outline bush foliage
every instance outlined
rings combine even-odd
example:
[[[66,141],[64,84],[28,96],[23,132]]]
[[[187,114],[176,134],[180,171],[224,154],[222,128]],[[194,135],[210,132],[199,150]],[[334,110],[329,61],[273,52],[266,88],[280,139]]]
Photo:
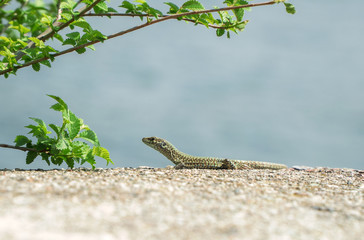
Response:
[[[88,162],[94,170],[96,162],[94,157],[97,156],[103,158],[108,162],[106,164],[113,163],[110,158],[108,150],[100,146],[100,144],[95,132],[85,125],[82,119],[77,117],[72,111],[70,111],[66,103],[59,97],[51,95],[47,95],[58,102],[49,108],[62,113],[62,125],[60,126],[53,124],[48,125],[55,133],[53,137],[51,135],[52,133],[47,127],[44,121],[38,118],[29,117],[37,124],[35,125],[31,124],[25,127],[30,129],[29,135],[30,134],[38,140],[34,144],[31,139],[23,135],[18,135],[14,140],[16,148],[24,146],[27,147],[20,150],[27,150],[26,164],[30,164],[39,156],[50,165],[51,163],[59,166],[60,165],[65,162],[69,168],[73,168],[76,162],[81,165]]]

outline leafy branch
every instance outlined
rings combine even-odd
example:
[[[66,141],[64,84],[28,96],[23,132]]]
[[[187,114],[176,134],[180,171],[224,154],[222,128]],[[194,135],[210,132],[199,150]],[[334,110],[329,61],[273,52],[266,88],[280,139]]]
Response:
[[[0,62],[0,75],[7,77],[11,74],[15,74],[17,70],[31,65],[35,71],[40,71],[40,63],[51,68],[51,62],[57,57],[75,51],[80,54],[86,52],[86,47],[94,50],[94,44],[130,33],[137,30],[171,19],[192,22],[196,25],[203,25],[207,27],[216,29],[217,37],[225,34],[230,38],[230,31],[237,33],[243,31],[248,21],[243,19],[245,10],[255,7],[284,3],[287,13],[295,14],[294,6],[284,0],[275,0],[259,3],[250,3],[245,0],[227,0],[223,2],[227,7],[205,9],[201,3],[196,0],[188,0],[180,6],[170,2],[164,3],[170,8],[165,15],[159,10],[152,7],[144,0],[137,0],[133,3],[124,0],[120,6],[125,12],[119,12],[112,8],[108,7],[104,0],[57,0],[47,7],[42,1],[38,0],[38,5],[29,3],[25,0],[15,0],[22,5],[13,11],[4,11],[5,2],[0,5],[0,20],[6,20],[6,24],[0,23],[0,32],[5,33],[5,36],[0,36],[0,54],[2,58]],[[95,16],[120,17],[139,17],[144,23],[107,36],[96,30],[86,21],[84,17],[97,17]],[[60,51],[44,43],[51,39],[59,40],[64,45],[71,45],[71,47]],[[60,31],[67,28],[74,31],[76,27],[83,30],[68,33],[62,36]],[[80,4],[85,4],[81,9],[75,10]]]
[[[100,144],[95,132],[91,130],[88,126],[84,124],[82,119],[78,118],[74,113],[70,111],[66,103],[59,97],[51,95],[47,95],[58,102],[49,108],[62,113],[62,126],[58,126],[54,124],[47,125],[54,131],[55,135],[54,137],[48,136],[53,133],[48,130],[47,126],[43,120],[36,118],[29,118],[38,124],[34,125],[31,124],[25,127],[31,129],[29,133],[38,140],[34,144],[29,138],[23,135],[18,135],[14,141],[16,146],[5,144],[0,144],[0,147],[16,149],[23,151],[27,151],[26,162],[28,164],[32,163],[36,157],[40,156],[48,165],[52,164],[61,165],[64,161],[68,167],[73,168],[75,163],[76,162],[82,165],[87,162],[94,168],[96,163],[95,156],[103,158],[107,161],[107,165],[114,162],[110,159],[108,150],[100,146]],[[94,145],[91,149],[90,145]]]
[[[41,152],[41,151],[34,148],[22,147],[12,145],[4,144],[0,144],[0,147],[14,149],[24,151],[28,151]],[[43,152],[49,153],[49,151],[45,150]]]
[[[117,13],[108,13],[100,14],[92,13],[88,13],[83,16],[85,17],[125,17],[152,17],[151,15],[147,14],[135,14]],[[189,22],[192,22],[196,24],[202,25],[203,24],[192,19],[182,17],[181,20]],[[210,28],[221,29],[227,29],[227,27],[223,26],[214,25],[212,24],[208,24],[209,29]],[[167,17],[170,15],[162,15],[160,17]],[[177,16],[176,18],[173,19],[177,19]],[[167,18],[166,20],[168,20]],[[248,21],[247,19],[246,21]]]

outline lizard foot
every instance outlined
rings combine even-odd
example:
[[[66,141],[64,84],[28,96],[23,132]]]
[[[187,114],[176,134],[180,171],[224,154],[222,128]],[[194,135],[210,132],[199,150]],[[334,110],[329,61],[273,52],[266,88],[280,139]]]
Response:
[[[221,169],[237,169],[236,165],[231,161],[227,159],[224,159],[222,162]]]

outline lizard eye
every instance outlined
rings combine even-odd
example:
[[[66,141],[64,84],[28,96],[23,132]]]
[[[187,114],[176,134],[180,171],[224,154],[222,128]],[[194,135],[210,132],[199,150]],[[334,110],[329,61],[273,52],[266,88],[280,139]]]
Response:
[[[165,142],[161,142],[160,145],[160,146],[164,148],[165,146],[166,148],[166,143]]]

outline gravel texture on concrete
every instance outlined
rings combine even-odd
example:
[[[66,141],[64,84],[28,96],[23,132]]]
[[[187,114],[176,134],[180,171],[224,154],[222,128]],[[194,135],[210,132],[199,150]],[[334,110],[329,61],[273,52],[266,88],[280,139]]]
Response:
[[[38,239],[65,239],[69,240],[118,239],[253,239],[343,239],[347,240],[364,239],[364,171],[348,169],[334,169],[320,168],[299,170],[289,169],[275,171],[269,170],[197,170],[141,167],[134,169],[130,168],[98,169],[94,171],[86,169],[64,170],[0,170],[0,239]]]

